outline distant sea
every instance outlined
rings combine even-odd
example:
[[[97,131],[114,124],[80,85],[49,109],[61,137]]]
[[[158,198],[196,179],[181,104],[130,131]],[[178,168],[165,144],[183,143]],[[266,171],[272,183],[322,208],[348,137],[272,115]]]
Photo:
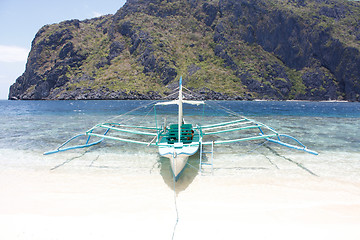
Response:
[[[252,142],[227,146],[221,146],[215,149],[214,156],[214,174],[223,175],[241,175],[245,174],[265,175],[281,173],[286,174],[302,174],[333,177],[350,178],[356,181],[360,181],[360,103],[336,102],[277,101],[211,101],[215,104],[265,124],[282,133],[294,136],[300,140],[311,149],[320,153],[317,157],[303,152],[293,151],[270,143],[257,148],[258,144]],[[114,142],[107,140],[100,144],[89,149],[83,149],[46,156],[42,155],[46,151],[52,150],[71,137],[88,129],[98,123],[116,120],[118,116],[142,105],[151,103],[147,101],[10,101],[2,100],[0,104],[0,168],[22,168],[58,170],[65,169],[78,169],[88,171],[115,171],[121,174],[154,174],[167,175],[170,170],[166,159],[160,158],[155,147]],[[202,119],[196,115],[198,111],[213,122],[226,120],[226,116],[211,108],[189,109],[187,113],[190,119],[195,117],[197,122]],[[154,118],[146,108],[139,111],[131,113],[131,122],[137,123]],[[198,154],[189,160],[191,165],[198,167]],[[193,174],[193,178],[198,174],[187,169],[184,174]],[[170,119],[175,113],[169,113]]]

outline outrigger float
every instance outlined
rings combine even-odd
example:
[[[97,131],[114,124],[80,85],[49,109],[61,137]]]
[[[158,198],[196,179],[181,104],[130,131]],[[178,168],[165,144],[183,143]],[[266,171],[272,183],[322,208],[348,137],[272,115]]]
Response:
[[[259,140],[275,143],[293,149],[307,152],[311,154],[318,155],[318,153],[309,149],[298,140],[292,136],[281,134],[264,124],[239,115],[234,120],[213,124],[204,125],[191,123],[186,122],[183,116],[183,105],[203,105],[208,104],[203,101],[183,100],[183,92],[182,79],[180,76],[180,82],[178,90],[178,99],[170,101],[155,101],[153,104],[155,116],[155,126],[142,126],[126,124],[119,122],[102,123],[96,125],[82,134],[76,135],[65,142],[56,149],[45,153],[45,155],[76,149],[89,147],[100,143],[105,139],[149,146],[154,146],[158,147],[159,154],[164,157],[169,158],[172,171],[176,181],[181,174],[187,163],[188,158],[196,153],[200,150],[200,164],[199,169],[200,173],[202,164],[207,164],[202,161],[203,150],[203,146],[211,146],[211,155],[215,146],[221,144],[230,144],[240,142]],[[178,105],[178,114],[176,123],[167,124],[166,122],[162,125],[158,126],[156,108],[169,105]],[[85,137],[85,143],[73,146],[68,146],[68,144],[81,137]],[[292,140],[292,145],[282,139]],[[150,140],[144,141],[147,136]],[[218,137],[222,135],[228,137]],[[96,141],[92,141],[95,137]]]

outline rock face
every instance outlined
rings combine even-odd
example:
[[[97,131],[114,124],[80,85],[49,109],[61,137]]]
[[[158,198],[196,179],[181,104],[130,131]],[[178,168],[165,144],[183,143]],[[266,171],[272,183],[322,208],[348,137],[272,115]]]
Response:
[[[10,88],[9,99],[158,99],[175,89],[179,75],[183,76],[184,84],[200,98],[224,100],[261,99],[337,100],[360,101],[360,2],[337,0],[178,0],[128,0],[124,6],[113,15],[108,15],[84,21],[72,20],[42,27],[34,38],[25,71]]]

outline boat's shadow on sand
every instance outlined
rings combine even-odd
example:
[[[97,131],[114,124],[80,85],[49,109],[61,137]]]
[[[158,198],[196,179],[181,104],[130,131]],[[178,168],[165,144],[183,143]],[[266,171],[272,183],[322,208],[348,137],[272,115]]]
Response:
[[[164,182],[170,187],[168,188],[174,189],[175,187],[175,192],[178,194],[183,191],[187,189],[192,182],[193,182],[195,178],[199,173],[199,153],[198,153],[188,158],[188,163],[185,168],[176,182],[174,182],[174,179],[170,164],[170,162],[168,158],[162,157],[159,158],[160,170],[160,174],[163,178]]]

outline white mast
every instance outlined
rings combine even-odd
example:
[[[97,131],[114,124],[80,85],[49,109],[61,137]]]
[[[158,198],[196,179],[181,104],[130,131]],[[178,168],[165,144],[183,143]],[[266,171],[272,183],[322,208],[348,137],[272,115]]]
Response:
[[[178,106],[178,139],[177,143],[181,143],[181,128],[183,121],[183,103],[194,105],[198,105],[203,104],[205,103],[202,101],[195,101],[183,100],[182,87],[182,77],[180,77],[179,84],[179,98],[180,99],[166,102],[160,102],[155,105],[173,105],[177,104]]]
[[[178,141],[180,144],[181,140],[181,129],[183,118],[183,103],[182,86],[182,76],[180,77],[179,88],[179,92],[178,109]]]

